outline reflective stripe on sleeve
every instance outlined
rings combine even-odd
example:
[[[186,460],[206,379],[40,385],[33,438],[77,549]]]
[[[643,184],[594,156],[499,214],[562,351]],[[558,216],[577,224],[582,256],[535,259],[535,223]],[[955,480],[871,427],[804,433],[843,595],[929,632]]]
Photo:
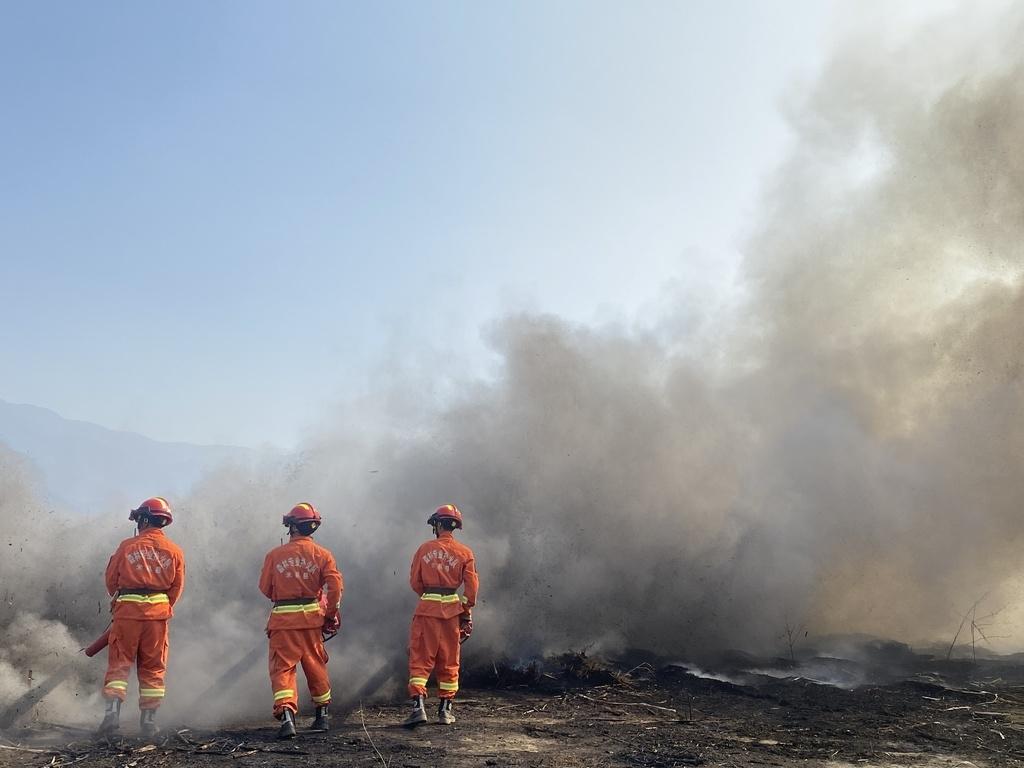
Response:
[[[274,691],[274,700],[276,701],[293,697],[294,695],[294,689],[282,689],[284,690]]]

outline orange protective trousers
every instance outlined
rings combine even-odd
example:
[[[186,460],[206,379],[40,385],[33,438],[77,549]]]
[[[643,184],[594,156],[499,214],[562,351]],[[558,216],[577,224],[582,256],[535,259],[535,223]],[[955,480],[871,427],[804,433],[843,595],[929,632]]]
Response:
[[[289,709],[295,714],[298,710],[298,699],[296,689],[296,666],[301,664],[314,705],[321,706],[329,704],[331,700],[331,690],[327,667],[328,657],[323,644],[321,627],[301,629],[281,629],[269,630],[269,669],[274,698],[273,714],[279,718],[284,709]]]
[[[415,615],[413,619],[410,632],[408,693],[410,697],[426,696],[426,686],[431,673],[436,669],[439,698],[454,698],[458,689],[460,661],[459,625],[461,617],[457,615],[448,619],[431,616]]]
[[[137,664],[137,675],[139,683],[139,708],[143,710],[158,709],[165,695],[164,678],[166,669],[168,650],[168,620],[140,620],[114,618],[109,636],[108,667],[104,681],[103,694],[110,698],[126,699],[129,673],[133,662]]]

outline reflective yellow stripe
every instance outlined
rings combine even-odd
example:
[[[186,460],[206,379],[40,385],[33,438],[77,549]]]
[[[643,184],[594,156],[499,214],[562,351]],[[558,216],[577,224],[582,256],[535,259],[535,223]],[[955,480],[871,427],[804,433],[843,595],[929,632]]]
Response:
[[[286,689],[274,692],[274,699],[275,701],[292,697],[294,696],[294,690],[290,689]]]
[[[448,692],[457,691],[458,689],[458,682],[442,682],[438,681],[438,686],[440,690]]]
[[[166,594],[158,593],[150,595],[140,595],[128,594],[118,596],[116,602],[130,602],[135,603],[158,604],[169,603],[169,599]]]
[[[462,603],[464,605],[468,603],[468,598],[467,598],[464,596],[460,596],[460,599]]]
[[[331,690],[328,690],[327,692],[319,696],[312,696],[313,702],[319,704],[323,704],[331,699]]]
[[[421,600],[445,603],[456,603],[460,602],[460,598],[458,594],[446,595],[442,595],[434,593],[425,593],[421,596]]]
[[[429,678],[414,677],[409,678],[409,685],[420,686],[426,686]]]
[[[128,682],[119,680],[114,680],[106,683],[104,687],[119,690],[127,690]]]
[[[297,613],[310,612],[319,612],[319,603],[313,603],[305,605],[297,605],[277,606],[272,609],[273,614]]]
[[[145,697],[155,697],[157,698],[165,696],[165,688],[140,688],[140,696]]]

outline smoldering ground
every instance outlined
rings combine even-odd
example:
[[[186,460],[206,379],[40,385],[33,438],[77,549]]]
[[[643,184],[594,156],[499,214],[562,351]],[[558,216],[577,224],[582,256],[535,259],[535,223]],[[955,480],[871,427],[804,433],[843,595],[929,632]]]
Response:
[[[796,149],[766,189],[763,217],[748,245],[739,310],[706,319],[714,334],[680,337],[669,322],[651,329],[584,327],[549,316],[510,315],[487,330],[501,367],[489,381],[452,381],[458,394],[440,407],[421,395],[415,375],[382,382],[379,396],[334,419],[290,462],[221,469],[176,503],[177,521],[170,531],[188,556],[189,580],[173,624],[168,716],[181,716],[229,664],[262,642],[267,605],[254,587],[264,552],[280,540],[279,516],[299,499],[317,503],[327,520],[318,538],[335,551],[347,581],[342,634],[330,646],[334,692],[350,690],[382,664],[392,663],[397,685],[413,596],[406,585],[407,557],[428,532],[424,520],[435,504],[454,500],[466,514],[464,538],[478,553],[483,597],[469,654],[521,658],[577,647],[603,651],[635,646],[691,659],[721,648],[780,649],[787,625],[815,633],[862,632],[914,642],[950,637],[962,611],[981,595],[1002,613],[1004,643],[1014,648],[1021,601],[1011,588],[1019,572],[1024,424],[1021,415],[1024,242],[1024,57],[1018,52],[1024,15],[1013,8],[995,15],[953,14],[899,44],[864,32],[841,48],[817,84],[788,108]],[[0,567],[5,597],[0,678],[7,698],[67,655],[69,635],[83,645],[107,623],[101,570],[127,524],[125,509],[91,522],[41,509],[6,454],[0,520],[10,545]],[[265,669],[259,664],[236,681],[218,715],[226,719],[269,709]],[[81,699],[95,696],[103,664],[95,659],[46,704],[62,716],[81,715]],[[36,622],[58,622],[33,645],[13,640]]]

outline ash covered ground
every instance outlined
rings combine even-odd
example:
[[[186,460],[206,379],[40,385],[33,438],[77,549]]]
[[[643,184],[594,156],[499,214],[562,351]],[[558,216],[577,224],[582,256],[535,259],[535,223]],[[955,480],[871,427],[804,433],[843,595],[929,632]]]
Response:
[[[397,726],[405,707],[403,700],[349,702],[337,708],[333,732],[326,734],[302,733],[293,742],[277,742],[272,722],[240,722],[213,731],[197,722],[164,723],[165,731],[151,743],[137,739],[130,715],[121,736],[111,741],[94,737],[86,724],[50,724],[29,715],[0,739],[0,766],[125,766],[143,768],[189,766],[376,765],[406,768],[489,766],[552,768],[559,766],[726,766],[773,765],[889,766],[1016,765],[1024,761],[1024,661],[1015,657],[946,660],[942,655],[917,654],[898,644],[868,643],[854,660],[806,653],[795,661],[728,654],[701,667],[632,652],[610,662],[575,653],[526,666],[495,662],[469,670],[457,708],[458,723],[448,728],[432,723],[410,732]]]

